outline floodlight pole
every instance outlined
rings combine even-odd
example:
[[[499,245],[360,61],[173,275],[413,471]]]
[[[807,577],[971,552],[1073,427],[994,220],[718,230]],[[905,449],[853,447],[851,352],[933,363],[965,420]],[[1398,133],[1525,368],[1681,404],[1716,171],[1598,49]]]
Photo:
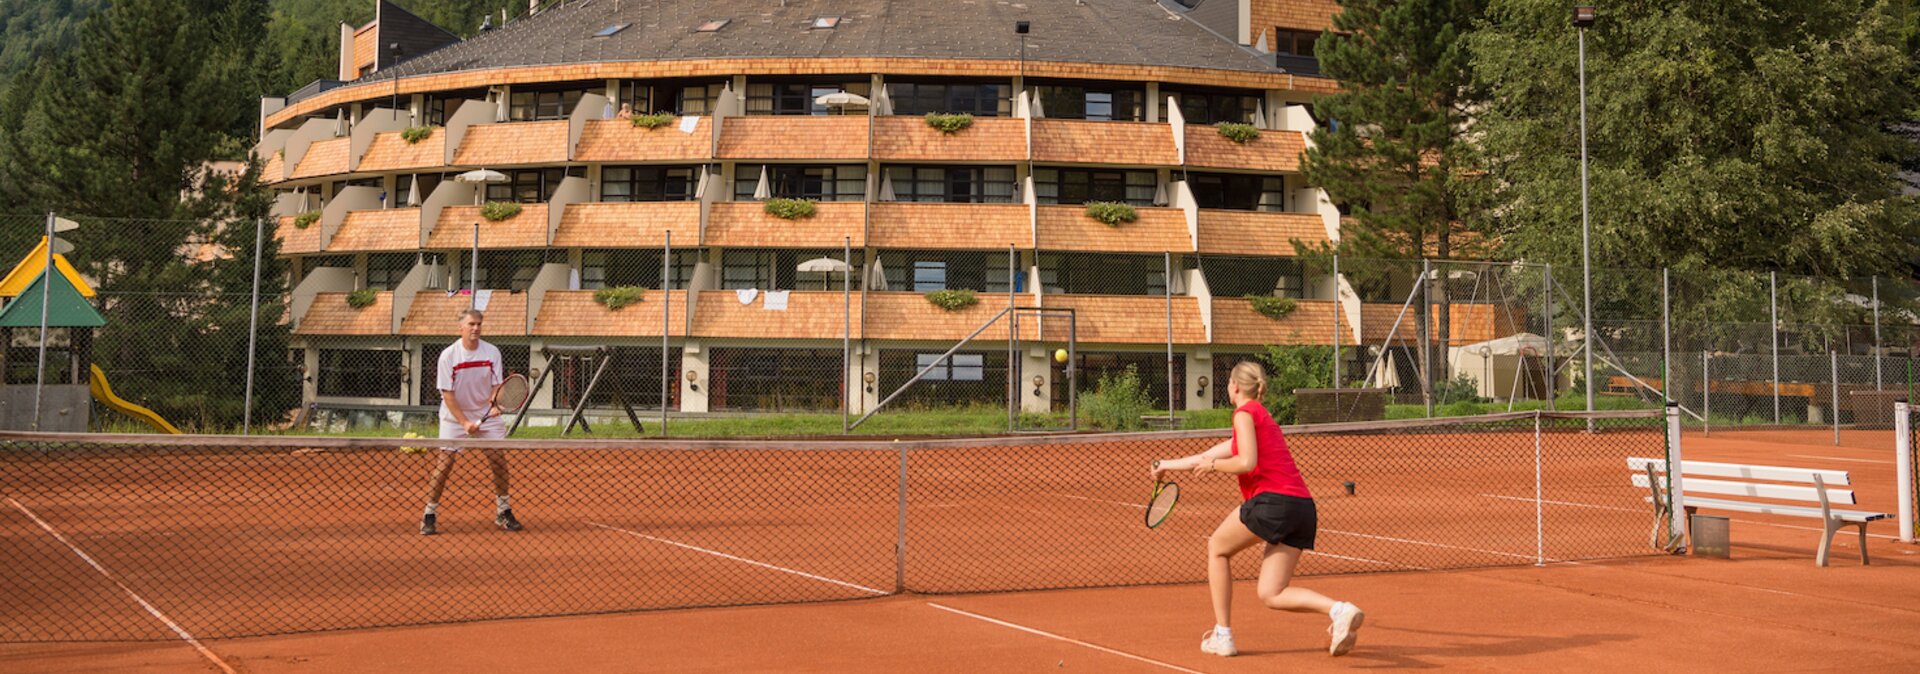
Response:
[[[1590,215],[1587,134],[1587,117],[1584,37],[1586,29],[1594,23],[1595,14],[1592,6],[1579,6],[1574,9],[1573,25],[1577,28],[1580,120],[1582,260],[1584,305],[1583,310],[1583,340],[1586,411],[1593,412],[1595,406],[1593,373],[1592,322],[1593,307],[1591,282]]]

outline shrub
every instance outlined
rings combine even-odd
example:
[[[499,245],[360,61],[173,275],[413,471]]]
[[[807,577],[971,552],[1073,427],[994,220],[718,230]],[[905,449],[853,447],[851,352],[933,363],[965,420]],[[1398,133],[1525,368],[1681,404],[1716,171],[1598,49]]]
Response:
[[[322,215],[322,211],[318,210],[313,210],[302,213],[294,219],[293,224],[297,229],[305,229],[320,219]]]
[[[773,198],[765,202],[764,211],[768,214],[784,219],[792,220],[801,218],[812,217],[816,211],[814,201],[806,199]]]
[[[360,289],[349,292],[346,297],[346,302],[351,308],[358,309],[364,308],[373,304],[377,299],[377,292],[372,289]]]
[[[522,206],[516,202],[504,202],[488,201],[480,207],[480,214],[485,220],[497,222],[512,218],[522,213]]]
[[[1250,124],[1243,123],[1223,122],[1216,127],[1220,135],[1234,142],[1244,144],[1259,138],[1261,134],[1258,128]]]
[[[432,127],[426,126],[416,126],[405,129],[401,133],[401,137],[409,144],[415,144],[431,137],[433,131]]]
[[[674,118],[672,114],[664,112],[655,112],[657,113],[633,115],[630,119],[633,127],[638,128],[653,129],[673,123]]]
[[[644,295],[644,289],[636,286],[612,286],[601,288],[595,291],[593,297],[594,301],[611,310],[619,310],[626,306],[641,301]]]
[[[932,304],[948,311],[959,311],[977,303],[978,299],[974,291],[969,289],[947,289],[927,293],[926,298]]]
[[[1105,374],[1097,380],[1094,390],[1084,394],[1081,408],[1088,422],[1096,428],[1112,431],[1138,430],[1146,427],[1140,418],[1155,408],[1134,365],[1129,365],[1124,370]]]
[[[1327,346],[1290,345],[1286,346],[1268,346],[1261,359],[1268,370],[1268,386],[1262,401],[1277,422],[1284,424],[1297,422],[1297,401],[1293,390],[1305,388],[1328,388],[1333,380],[1333,347]],[[1220,381],[1217,386],[1225,387],[1228,382]]]
[[[1133,222],[1138,219],[1138,214],[1134,206],[1121,202],[1091,202],[1086,205],[1086,215],[1096,220],[1112,226]]]
[[[1245,296],[1255,311],[1271,319],[1279,320],[1293,312],[1297,307],[1297,301],[1291,298],[1262,295],[1250,294]]]
[[[1461,401],[1486,402],[1478,393],[1478,384],[1476,380],[1465,374],[1458,374],[1451,378],[1440,381],[1434,386],[1434,398],[1437,403],[1452,403]]]
[[[928,126],[940,131],[944,134],[953,134],[970,127],[974,120],[973,115],[966,113],[947,114],[939,113],[928,113],[925,119]]]

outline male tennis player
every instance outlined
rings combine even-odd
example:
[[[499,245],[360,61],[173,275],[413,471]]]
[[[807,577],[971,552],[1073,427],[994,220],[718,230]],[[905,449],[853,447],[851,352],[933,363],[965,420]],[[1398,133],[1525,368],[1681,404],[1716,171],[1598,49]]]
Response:
[[[1230,557],[1260,541],[1266,542],[1256,593],[1265,605],[1276,610],[1323,613],[1331,617],[1329,654],[1337,657],[1351,650],[1365,614],[1351,603],[1334,601],[1314,591],[1288,584],[1304,550],[1312,549],[1317,529],[1317,515],[1314,503],[1279,428],[1260,401],[1267,384],[1265,371],[1257,362],[1243,361],[1233,368],[1228,383],[1231,400],[1235,405],[1232,438],[1200,453],[1183,458],[1157,462],[1151,473],[1156,482],[1166,470],[1191,470],[1197,473],[1217,472],[1237,475],[1244,503],[1227,515],[1208,541],[1208,572],[1216,626],[1202,637],[1201,651],[1222,656],[1237,655],[1230,627],[1232,575]]]
[[[504,379],[504,363],[500,350],[494,345],[480,339],[484,315],[479,309],[467,309],[458,316],[460,340],[442,350],[438,360],[437,385],[442,399],[439,411],[440,437],[444,439],[499,439],[507,437],[501,411],[493,408],[492,399]],[[496,525],[508,531],[520,531],[522,527],[510,508],[508,466],[500,450],[481,450],[491,467],[496,498]],[[421,535],[436,535],[437,508],[448,475],[460,450],[456,448],[443,448],[431,477],[425,510],[420,527]]]

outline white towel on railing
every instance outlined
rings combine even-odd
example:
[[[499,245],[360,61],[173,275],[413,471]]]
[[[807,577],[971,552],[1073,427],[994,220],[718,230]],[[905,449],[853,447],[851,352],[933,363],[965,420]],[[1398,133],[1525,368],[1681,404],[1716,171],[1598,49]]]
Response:
[[[701,117],[694,115],[688,115],[681,118],[678,128],[683,134],[691,134],[696,131],[698,122]]]
[[[736,289],[736,295],[739,302],[744,305],[751,305],[754,300],[760,292],[755,288]]]
[[[485,311],[489,304],[493,290],[484,289],[475,292],[473,306],[476,310]]]
[[[781,290],[768,290],[763,305],[763,309],[771,311],[787,311],[789,291]]]

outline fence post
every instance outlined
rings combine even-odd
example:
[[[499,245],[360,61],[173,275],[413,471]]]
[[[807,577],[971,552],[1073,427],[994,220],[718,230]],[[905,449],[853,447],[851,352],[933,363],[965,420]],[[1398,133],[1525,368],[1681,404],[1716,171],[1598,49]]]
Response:
[[[1912,544],[1915,540],[1914,466],[1909,403],[1905,400],[1895,401],[1893,410],[1896,454],[1899,541]]]
[[[1018,258],[1016,247],[1010,243],[1008,250],[1008,308],[1007,319],[1008,323],[1006,374],[1007,378],[1008,430],[1011,434],[1016,428],[1018,410],[1021,401],[1019,376],[1018,357],[1016,346],[1018,338],[1017,302]]]
[[[1666,401],[1674,401],[1672,393],[1673,383],[1671,365],[1671,325],[1670,302],[1670,268],[1662,267],[1662,324],[1663,334],[1662,357],[1662,382],[1661,386],[1663,397]]]
[[[1533,414],[1535,418],[1534,439],[1535,498],[1536,541],[1536,566],[1544,566],[1544,538],[1542,456],[1542,428],[1541,413],[1537,411]]]
[[[1840,433],[1839,388],[1837,362],[1837,351],[1830,348],[1831,404],[1830,416],[1832,417],[1833,441],[1835,446],[1841,446]]]
[[[1781,422],[1780,403],[1779,345],[1779,323],[1777,309],[1777,272],[1769,272],[1770,303],[1770,346],[1771,350],[1773,423],[1778,426]]]
[[[1702,360],[1701,382],[1702,390],[1702,427],[1703,435],[1710,433],[1710,421],[1711,417],[1710,394],[1711,384],[1710,369],[1710,356],[1709,351],[1702,349]]]
[[[1164,276],[1163,284],[1166,297],[1166,360],[1168,425],[1172,425],[1175,418],[1175,405],[1178,401],[1176,394],[1173,353],[1173,323],[1174,319],[1173,278],[1171,263],[1171,251],[1163,252]]]
[[[1872,285],[1873,346],[1872,350],[1874,367],[1875,385],[1875,392],[1884,390],[1882,370],[1882,365],[1880,303],[1878,293],[1877,275],[1871,277]]]
[[[250,435],[250,427],[255,379],[258,327],[261,257],[266,219],[259,219],[256,223],[256,238],[253,253],[254,257],[251,293],[252,303],[249,326],[247,368],[243,401],[243,435]]]
[[[669,343],[671,307],[672,265],[673,254],[670,230],[667,230],[663,244],[662,277],[661,281],[663,301],[661,356],[662,361],[660,434],[662,438],[669,437],[668,424],[668,409],[671,399],[669,385],[678,381],[669,368],[669,360],[670,347]]]
[[[1333,374],[1332,388],[1338,390],[1341,386],[1341,367],[1340,327],[1343,316],[1343,301],[1341,295],[1341,279],[1339,267],[1339,257],[1336,252],[1332,257],[1332,272],[1334,292],[1335,296],[1333,318],[1333,327],[1330,340],[1333,348],[1332,369]],[[1340,400],[1336,392],[1336,401]]]
[[[1682,476],[1683,468],[1683,458],[1681,428],[1681,415],[1677,403],[1668,402],[1665,408],[1668,440],[1668,465],[1667,476],[1669,488],[1668,503],[1670,507],[1670,530],[1678,541],[1685,541],[1688,530],[1687,509],[1679,504],[1684,504],[1684,497]],[[1677,551],[1685,549],[1685,542]]]
[[[1556,409],[1558,392],[1557,385],[1557,369],[1554,356],[1554,348],[1557,340],[1553,330],[1553,310],[1552,299],[1554,288],[1551,271],[1551,263],[1544,266],[1544,304],[1544,334],[1546,338],[1545,357],[1547,409],[1551,411]]]
[[[1430,260],[1422,258],[1422,271],[1418,283],[1421,299],[1421,314],[1420,321],[1428,327],[1421,336],[1422,363],[1419,380],[1422,384],[1426,418],[1433,418],[1435,403],[1434,398],[1436,383],[1434,379],[1434,369],[1431,346],[1434,330],[1431,306],[1432,281]]]
[[[842,387],[841,393],[843,413],[843,434],[850,430],[851,399],[856,390],[852,384],[851,343],[851,307],[850,292],[852,271],[850,237],[843,237],[843,246],[843,334]]]

